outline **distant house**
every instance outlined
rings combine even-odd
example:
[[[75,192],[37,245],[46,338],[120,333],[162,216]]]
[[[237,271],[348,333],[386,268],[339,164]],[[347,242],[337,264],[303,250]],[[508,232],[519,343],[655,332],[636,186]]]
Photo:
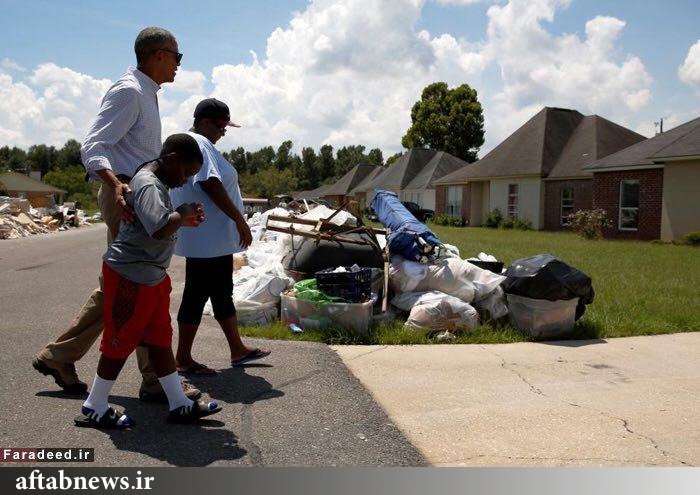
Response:
[[[375,165],[365,164],[357,164],[335,183],[330,185],[321,191],[320,197],[338,206],[342,205],[351,195],[351,191],[370,175],[377,170],[382,168]]]
[[[55,187],[23,174],[12,171],[9,171],[4,173],[0,174],[0,194],[6,194],[12,197],[19,197],[28,199],[30,203],[33,207],[41,207],[50,206],[57,203],[62,203],[67,191]]]
[[[375,179],[387,169],[387,167],[378,167],[369,174],[349,192],[349,195],[353,197],[358,203],[360,208],[363,209],[368,206],[367,197],[368,193],[374,190],[372,186]]]
[[[538,113],[480,160],[436,181],[436,213],[460,216],[474,226],[482,225],[485,215],[498,208],[508,219],[520,218],[529,221],[535,229],[559,230],[565,226],[569,214],[581,209],[591,209],[593,202],[593,174],[583,167],[607,155],[644,140],[643,136],[596,115],[586,116],[575,110],[546,107]]]
[[[328,190],[331,186],[331,184],[324,184],[312,190],[296,192],[292,195],[296,198],[311,199],[318,199],[322,197],[326,190]]]
[[[594,205],[605,210],[613,226],[605,231],[605,237],[623,239],[661,239],[667,241],[680,238],[686,233],[700,230],[700,201],[697,196],[700,189],[700,117],[608,156],[585,167],[594,177]]]
[[[467,165],[466,162],[445,152],[420,148],[412,148],[392,164],[360,184],[351,191],[362,208],[370,205],[376,189],[381,189],[395,192],[404,201],[411,201],[426,209],[435,209],[435,181]]]

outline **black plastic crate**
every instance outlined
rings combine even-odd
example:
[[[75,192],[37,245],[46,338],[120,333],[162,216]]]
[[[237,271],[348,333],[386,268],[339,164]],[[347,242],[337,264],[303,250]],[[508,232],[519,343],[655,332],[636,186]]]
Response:
[[[351,272],[349,267],[344,267],[349,271],[343,272],[334,272],[335,268],[326,269],[315,273],[318,289],[329,295],[342,298],[349,302],[356,303],[369,300],[371,296],[371,282],[372,272],[371,268],[361,268],[359,271]]]
[[[492,272],[497,274],[501,274],[503,270],[504,264],[503,262],[499,262],[475,260],[466,260],[470,263],[483,269],[488,270]]]

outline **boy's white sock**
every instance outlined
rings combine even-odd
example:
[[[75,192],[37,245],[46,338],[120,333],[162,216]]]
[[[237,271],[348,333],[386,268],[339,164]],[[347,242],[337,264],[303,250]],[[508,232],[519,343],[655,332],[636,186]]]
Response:
[[[111,390],[116,380],[105,380],[96,374],[88,397],[82,405],[95,411],[98,415],[97,421],[99,420],[109,407],[108,400]]]
[[[170,411],[174,410],[182,406],[190,406],[195,403],[185,395],[180,380],[178,373],[176,371],[163,377],[158,378],[159,381],[167,397]]]

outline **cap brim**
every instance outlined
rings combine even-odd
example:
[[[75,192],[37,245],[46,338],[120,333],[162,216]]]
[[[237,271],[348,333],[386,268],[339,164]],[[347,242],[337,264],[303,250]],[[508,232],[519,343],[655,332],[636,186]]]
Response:
[[[229,121],[225,124],[228,126],[239,128],[242,126],[236,123]]]

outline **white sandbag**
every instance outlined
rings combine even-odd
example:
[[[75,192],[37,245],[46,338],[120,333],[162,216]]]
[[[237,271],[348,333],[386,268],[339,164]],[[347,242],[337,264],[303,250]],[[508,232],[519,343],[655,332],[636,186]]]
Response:
[[[456,246],[448,244],[443,244],[440,251],[440,258],[460,258],[460,251]]]
[[[283,208],[276,207],[270,210],[265,211],[260,218],[260,225],[265,227],[272,226],[284,228],[289,227],[289,223],[277,222],[268,222],[268,216],[290,217],[291,216],[289,211]]]
[[[306,220],[316,220],[325,219],[333,215],[336,210],[329,208],[324,205],[319,205],[309,211],[299,216],[299,218]],[[331,219],[331,223],[338,225],[348,225],[353,226],[357,225],[357,218],[350,213],[344,210],[342,210]],[[304,230],[312,230],[314,226],[304,226],[295,224],[295,229]]]
[[[398,256],[393,256],[390,267],[390,283],[395,293],[412,292],[421,292],[435,290],[449,294],[469,303],[483,298],[495,290],[503,281],[505,277],[480,268],[464,260],[457,258],[451,258],[440,260],[434,264],[428,265],[410,261]]]
[[[406,293],[397,295],[392,301],[392,305],[404,310],[410,310],[410,315],[404,326],[409,328],[430,333],[441,331],[447,331],[454,333],[473,330],[479,325],[479,317],[477,311],[469,304],[456,297],[437,291]]]

